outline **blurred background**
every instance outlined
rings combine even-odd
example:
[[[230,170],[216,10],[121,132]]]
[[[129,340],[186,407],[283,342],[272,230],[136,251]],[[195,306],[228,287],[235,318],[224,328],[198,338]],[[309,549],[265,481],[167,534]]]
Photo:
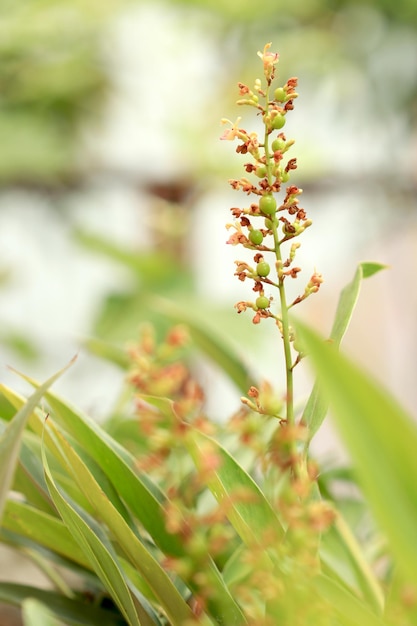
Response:
[[[20,382],[5,366],[9,364],[40,378],[48,376],[78,352],[80,359],[56,387],[98,420],[109,414],[124,375],[122,370],[97,358],[101,344],[85,344],[92,337],[119,345],[136,338],[142,320],[163,321],[171,305],[223,332],[258,372],[282,387],[279,348],[271,340],[271,325],[254,326],[232,309],[235,302],[249,297],[249,287],[233,278],[234,262],[243,252],[225,245],[230,206],[244,203],[244,198],[230,190],[226,180],[240,174],[243,163],[230,142],[220,142],[220,118],[246,114],[235,105],[238,80],[252,85],[262,68],[256,53],[269,40],[280,54],[278,73],[283,84],[290,76],[299,76],[299,98],[285,128],[286,135],[297,140],[292,152],[300,165],[292,180],[304,190],[303,205],[315,223],[303,238],[298,262],[304,270],[295,292],[302,290],[315,267],[326,279],[319,294],[299,307],[298,314],[326,334],[330,329],[340,289],[351,279],[359,260],[375,260],[391,267],[365,283],[344,347],[416,413],[417,219],[417,5],[415,0],[274,0],[173,0],[166,2],[139,0],[3,0],[0,21],[0,378],[18,388]],[[201,364],[201,377],[209,392],[209,412],[221,418],[237,405],[239,394],[209,366]]]

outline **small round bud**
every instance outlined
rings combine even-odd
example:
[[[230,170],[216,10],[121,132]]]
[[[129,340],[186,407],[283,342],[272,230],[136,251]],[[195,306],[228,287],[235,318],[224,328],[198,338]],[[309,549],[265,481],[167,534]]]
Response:
[[[271,147],[274,152],[279,151],[284,151],[286,147],[286,142],[281,139],[277,138],[272,142]]]
[[[266,168],[265,166],[259,166],[255,171],[256,176],[260,178],[264,178],[265,177],[267,173]]]
[[[269,307],[270,303],[269,299],[265,296],[259,296],[256,300],[256,305],[258,309],[265,309]]]
[[[267,218],[266,217],[264,221],[265,227],[269,230],[271,230],[273,226],[271,219]]]
[[[253,245],[260,245],[262,242],[264,238],[263,234],[260,230],[254,229],[252,229],[249,233],[249,239]]]
[[[285,124],[286,120],[285,116],[281,114],[277,114],[272,120],[272,128],[276,130],[281,129]]]
[[[270,266],[267,262],[263,261],[261,261],[257,264],[256,271],[259,277],[266,277],[269,275],[270,271]]]
[[[265,194],[267,195],[262,196],[259,203],[259,207],[262,213],[269,215],[273,215],[275,213],[277,205],[276,202],[275,198],[270,194]]]
[[[278,87],[280,88],[275,89],[274,94],[274,99],[279,102],[284,102],[286,98],[286,94],[287,95],[285,91],[282,87]]]

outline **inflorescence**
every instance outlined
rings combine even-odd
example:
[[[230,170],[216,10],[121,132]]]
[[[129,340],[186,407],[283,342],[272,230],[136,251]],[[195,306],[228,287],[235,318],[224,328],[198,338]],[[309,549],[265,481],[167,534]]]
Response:
[[[238,83],[240,97],[236,104],[254,107],[262,118],[265,131],[263,140],[259,138],[257,132],[248,132],[240,127],[240,116],[235,123],[223,118],[222,123],[231,125],[220,138],[226,140],[238,140],[237,154],[250,155],[251,160],[244,165],[246,175],[238,179],[228,180],[233,189],[243,191],[249,196],[256,196],[246,208],[232,207],[231,212],[235,219],[233,223],[227,224],[227,228],[233,231],[228,240],[230,245],[240,245],[255,251],[252,264],[237,259],[235,275],[242,281],[249,279],[253,281],[253,290],[257,296],[255,301],[241,301],[235,304],[238,314],[251,308],[254,312],[253,323],[258,324],[263,318],[274,318],[283,336],[283,309],[289,309],[317,291],[323,279],[320,273],[314,272],[303,293],[287,306],[285,298],[284,282],[287,277],[296,279],[301,269],[293,263],[300,243],[292,241],[301,235],[312,223],[305,211],[298,203],[302,190],[292,183],[287,186],[281,203],[277,202],[276,195],[283,191],[283,186],[290,181],[291,173],[298,167],[296,158],[286,159],[286,154],[294,143],[293,139],[288,140],[281,130],[285,124],[288,112],[293,110],[298,78],[292,77],[282,86],[272,87],[279,55],[270,51],[269,42],[258,55],[262,58],[265,81],[257,79],[252,90],[246,84]],[[278,289],[280,294],[280,314],[270,310],[274,297],[268,294],[272,288]],[[284,256],[282,252],[282,244],[291,242],[288,253]],[[274,254],[275,276],[267,258]]]

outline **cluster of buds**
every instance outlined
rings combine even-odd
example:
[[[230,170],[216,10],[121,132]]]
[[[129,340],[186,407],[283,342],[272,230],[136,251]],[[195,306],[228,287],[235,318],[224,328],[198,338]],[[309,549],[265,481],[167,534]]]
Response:
[[[273,298],[266,294],[274,287],[280,291],[287,276],[296,279],[301,269],[293,264],[299,244],[292,241],[303,233],[313,222],[307,218],[305,209],[298,204],[302,190],[292,183],[287,186],[281,202],[277,201],[276,195],[284,191],[283,186],[289,182],[292,172],[298,167],[296,158],[287,159],[286,154],[295,142],[288,139],[281,130],[285,124],[287,113],[294,109],[294,100],[299,96],[296,92],[297,78],[292,77],[284,85],[271,89],[279,56],[269,51],[271,44],[267,44],[262,52],[257,53],[263,61],[264,81],[257,79],[252,90],[242,83],[238,83],[240,97],[236,104],[252,106],[257,109],[264,125],[264,138],[259,138],[257,132],[248,132],[240,127],[241,117],[235,123],[223,118],[222,123],[230,124],[230,128],[223,133],[221,139],[239,141],[235,152],[250,156],[252,160],[244,164],[245,176],[228,181],[233,189],[242,191],[257,198],[245,208],[232,207],[231,211],[235,221],[226,225],[232,232],[228,240],[229,244],[242,246],[255,251],[253,266],[243,261],[236,261],[236,276],[243,281],[248,278],[254,282],[253,289],[257,296],[254,302],[242,301],[236,304],[238,314],[251,308],[254,312],[253,321],[256,325],[263,319],[273,317],[282,332],[281,316],[273,313],[270,308]],[[304,291],[290,306],[297,304],[313,293],[317,291],[323,278],[315,272]],[[275,277],[271,280],[269,263],[264,258],[274,254]],[[291,246],[287,257],[283,255],[281,245],[291,240]],[[281,297],[281,309],[284,304]]]

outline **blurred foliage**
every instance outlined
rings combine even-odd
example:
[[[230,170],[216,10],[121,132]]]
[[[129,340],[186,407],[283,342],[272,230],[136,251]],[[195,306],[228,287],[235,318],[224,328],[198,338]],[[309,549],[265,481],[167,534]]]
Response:
[[[37,0],[32,2],[3,0],[0,12],[0,135],[2,146],[0,157],[0,183],[47,185],[80,180],[86,173],[82,160],[81,129],[91,121],[96,122],[106,101],[106,92],[112,85],[104,53],[108,44],[109,26],[127,8],[146,6],[146,0],[110,0],[104,4],[94,0]],[[376,103],[387,100],[398,107],[411,106],[416,92],[417,80],[400,66],[412,67],[412,51],[403,45],[409,35],[414,35],[417,24],[417,5],[414,0],[400,0],[393,4],[390,0],[295,0],[291,2],[280,0],[267,0],[260,5],[249,0],[218,1],[206,0],[173,0],[165,4],[161,3],[161,13],[171,7],[190,13],[184,28],[193,28],[193,19],[200,20],[202,15],[213,14],[216,20],[207,20],[210,35],[218,44],[226,68],[232,64],[246,65],[255,47],[269,38],[279,39],[279,48],[284,50],[293,67],[307,69],[314,81],[314,72],[337,74],[353,66],[371,81]],[[395,88],[386,85],[398,75]]]
[[[120,3],[115,0],[103,4],[95,1],[40,0],[33,2],[13,2],[4,0],[0,16],[0,134],[2,145],[0,157],[0,182],[24,183],[36,181],[40,183],[73,177],[77,166],[77,130],[81,119],[94,115],[103,96],[106,84],[105,71],[101,60],[100,43],[104,28],[110,15]]]

